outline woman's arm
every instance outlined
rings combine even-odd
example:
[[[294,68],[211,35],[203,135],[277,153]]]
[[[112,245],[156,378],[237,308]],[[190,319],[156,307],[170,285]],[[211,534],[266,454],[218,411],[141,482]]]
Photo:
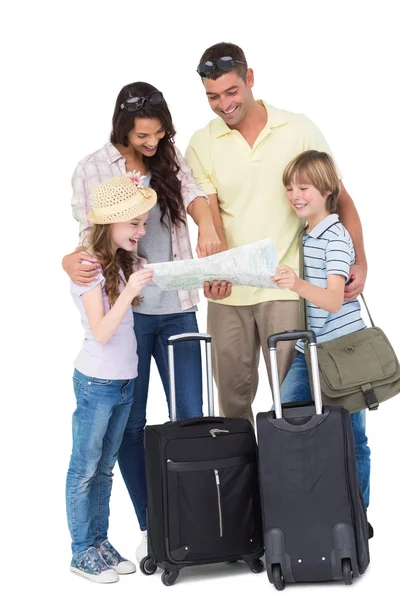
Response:
[[[117,299],[115,303],[107,314],[104,314],[104,309],[101,283],[82,294],[82,300],[91,330],[95,341],[101,344],[106,344],[115,333],[128,309],[130,309],[132,301],[139,294],[146,284],[150,282],[153,276],[153,271],[150,269],[141,269],[131,275],[126,286]]]
[[[72,177],[73,196],[71,202],[73,216],[79,223],[79,234],[80,246],[74,250],[74,252],[63,257],[62,262],[62,267],[73,282],[79,285],[88,285],[97,279],[100,268],[95,258],[82,254],[84,249],[84,245],[88,240],[90,235],[90,231],[93,226],[88,220],[87,216],[91,209],[89,195],[86,185],[85,171],[83,166],[80,162],[76,168]],[[90,264],[81,264],[84,261]]]
[[[80,162],[76,168],[72,177],[72,182],[73,194],[71,202],[73,218],[79,223],[79,242],[82,246],[89,239],[90,231],[93,226],[88,220],[87,217],[91,209],[90,196],[86,183],[86,176],[84,167]]]
[[[327,276],[327,288],[320,288],[298,277],[292,268],[285,265],[280,265],[277,270],[277,275],[271,278],[279,287],[293,291],[315,305],[333,314],[339,311],[344,302],[345,277],[341,275],[336,275],[332,274]]]
[[[73,282],[79,285],[84,285],[86,286],[96,280],[101,268],[96,259],[84,253],[84,247],[79,247],[74,250],[74,252],[63,257],[62,262],[62,266],[64,270]]]

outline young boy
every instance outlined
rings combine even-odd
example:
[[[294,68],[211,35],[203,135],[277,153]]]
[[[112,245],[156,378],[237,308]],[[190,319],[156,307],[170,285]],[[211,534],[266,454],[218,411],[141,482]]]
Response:
[[[298,216],[308,222],[303,239],[304,263],[304,279],[299,278],[291,267],[284,265],[279,266],[276,275],[273,279],[279,287],[291,290],[306,300],[307,326],[317,335],[317,343],[327,341],[366,328],[360,313],[360,305],[358,300],[344,301],[344,291],[350,268],[356,262],[352,239],[335,212],[340,189],[340,184],[332,158],[324,152],[310,150],[297,155],[285,168],[282,179],[287,191],[287,198]],[[302,341],[295,345],[297,353],[281,387],[281,403],[309,400],[312,397]],[[366,434],[366,414],[364,410],[351,414],[351,419],[355,441],[357,473],[365,505],[369,506],[370,484],[370,451]]]

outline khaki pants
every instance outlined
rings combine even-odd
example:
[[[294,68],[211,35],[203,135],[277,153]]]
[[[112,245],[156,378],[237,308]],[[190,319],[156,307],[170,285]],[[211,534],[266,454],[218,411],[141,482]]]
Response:
[[[269,335],[286,330],[299,328],[299,302],[295,300],[265,302],[250,306],[231,306],[208,302],[208,332],[212,337],[213,371],[218,393],[220,414],[229,417],[247,417],[253,422],[252,404],[258,387],[258,369],[261,345],[267,369],[269,381],[271,386],[271,377],[267,339]],[[277,347],[277,355],[280,384],[288,372],[294,356],[294,342],[280,342]]]

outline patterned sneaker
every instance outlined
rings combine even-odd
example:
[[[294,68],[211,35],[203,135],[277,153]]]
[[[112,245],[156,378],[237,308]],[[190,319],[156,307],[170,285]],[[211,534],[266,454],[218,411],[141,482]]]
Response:
[[[117,582],[119,579],[118,573],[107,565],[96,548],[91,547],[85,551],[80,552],[73,555],[70,567],[71,572],[86,578],[93,582],[102,583],[108,583]]]
[[[97,549],[99,553],[107,565],[113,569],[119,574],[130,574],[135,572],[136,570],[134,563],[122,557],[119,553],[111,544],[108,540],[104,540]]]
[[[143,531],[145,532],[142,532],[142,539],[139,545],[136,550],[136,559],[139,564],[142,559],[148,554],[148,548],[147,531]]]

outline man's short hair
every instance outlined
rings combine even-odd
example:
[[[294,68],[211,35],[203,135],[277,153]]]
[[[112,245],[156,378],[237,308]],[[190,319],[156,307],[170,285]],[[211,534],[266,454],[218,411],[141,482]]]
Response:
[[[239,46],[231,43],[221,42],[206,49],[202,56],[201,55],[200,63],[208,61],[214,62],[219,58],[228,56],[237,61],[242,61],[235,64],[233,70],[246,82],[247,66],[247,61],[244,52]],[[217,68],[212,71],[208,78],[215,80],[227,73]]]

